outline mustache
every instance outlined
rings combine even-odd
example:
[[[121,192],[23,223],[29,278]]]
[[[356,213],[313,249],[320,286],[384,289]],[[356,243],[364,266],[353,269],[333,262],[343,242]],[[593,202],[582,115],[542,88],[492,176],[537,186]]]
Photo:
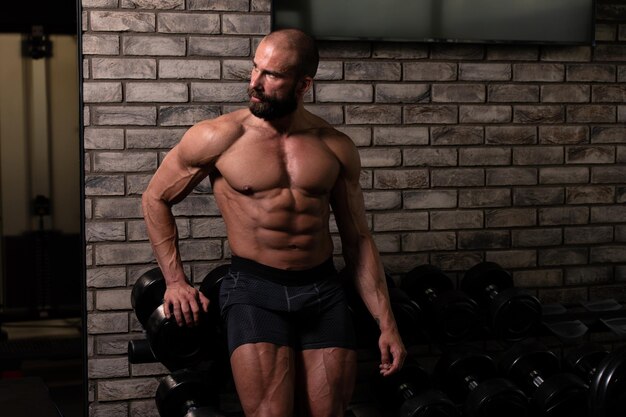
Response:
[[[249,87],[247,91],[247,93],[249,97],[253,97],[263,101],[265,101],[267,100],[267,96],[263,93],[253,88]]]

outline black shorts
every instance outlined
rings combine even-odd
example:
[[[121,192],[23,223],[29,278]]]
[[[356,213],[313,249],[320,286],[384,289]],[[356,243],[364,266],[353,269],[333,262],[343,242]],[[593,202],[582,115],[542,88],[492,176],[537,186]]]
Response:
[[[223,278],[220,290],[220,307],[226,330],[229,350],[231,354],[238,346],[251,343],[266,342],[282,346],[290,346],[296,350],[336,347],[356,349],[356,340],[352,319],[342,284],[331,260],[317,267],[304,271],[286,271],[266,266],[244,258],[233,257],[229,274]]]

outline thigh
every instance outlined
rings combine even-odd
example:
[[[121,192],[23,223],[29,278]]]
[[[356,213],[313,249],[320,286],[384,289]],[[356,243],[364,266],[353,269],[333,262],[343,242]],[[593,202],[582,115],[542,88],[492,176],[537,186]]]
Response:
[[[298,382],[298,390],[297,395],[300,409],[304,411],[303,415],[314,417],[335,417],[343,415],[351,399],[354,388],[357,369],[357,355],[355,350],[341,348],[325,348],[321,349],[308,349],[297,352]]]
[[[247,417],[289,417],[293,415],[294,396],[293,391],[295,375],[295,361],[293,349],[287,346],[280,346],[269,343],[243,344],[235,349],[231,356],[231,366],[238,395],[243,409]]]

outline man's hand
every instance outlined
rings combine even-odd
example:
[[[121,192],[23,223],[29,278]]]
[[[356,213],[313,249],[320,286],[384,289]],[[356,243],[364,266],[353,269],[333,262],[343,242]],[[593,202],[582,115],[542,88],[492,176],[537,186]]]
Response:
[[[381,353],[381,363],[379,367],[381,375],[386,377],[400,370],[402,367],[407,354],[406,350],[397,329],[381,332],[379,340],[379,346]]]
[[[209,299],[187,282],[168,284],[164,297],[164,311],[166,318],[170,319],[172,312],[179,326],[186,325],[190,327],[197,325],[199,323],[201,310],[208,313]]]

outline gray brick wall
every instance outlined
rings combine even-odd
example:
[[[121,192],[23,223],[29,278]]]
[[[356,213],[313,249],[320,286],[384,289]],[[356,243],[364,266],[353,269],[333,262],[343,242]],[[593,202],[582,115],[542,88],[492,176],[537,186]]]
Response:
[[[544,302],[584,300],[611,296],[626,302],[626,127],[626,8],[610,6],[617,1],[597,0],[596,46],[483,45],[364,42],[321,42],[321,65],[314,91],[307,98],[307,107],[351,136],[359,148],[364,168],[361,179],[370,224],[388,271],[397,275],[428,261],[455,275],[483,260],[497,261],[513,272],[516,284],[532,291]],[[155,264],[141,217],[140,195],[163,156],[193,123],[245,106],[245,87],[252,53],[260,38],[270,30],[271,0],[82,0],[82,26],[88,310],[88,340],[91,416],[157,416],[152,397],[164,369],[160,364],[130,365],[126,359],[127,340],[143,337],[130,306],[129,291],[140,274]],[[183,256],[189,276],[198,283],[207,271],[230,255],[225,231],[206,181],[187,200],[175,207]]]

